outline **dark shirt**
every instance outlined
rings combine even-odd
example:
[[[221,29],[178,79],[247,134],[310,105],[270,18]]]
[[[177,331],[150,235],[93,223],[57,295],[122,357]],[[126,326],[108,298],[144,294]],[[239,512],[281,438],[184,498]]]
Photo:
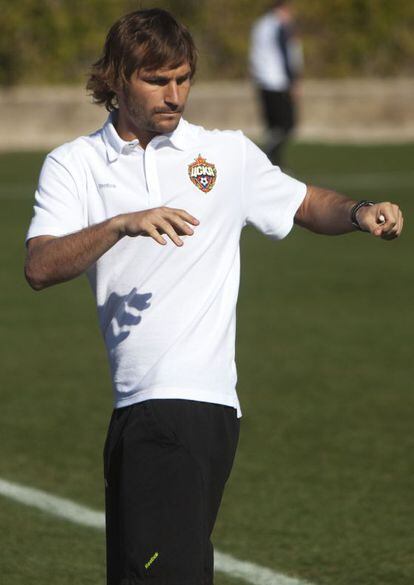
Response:
[[[289,45],[292,35],[292,29],[287,25],[281,25],[278,30],[277,35],[277,42],[281,53],[286,74],[291,84],[295,80],[296,74],[292,66],[290,59],[289,49]]]

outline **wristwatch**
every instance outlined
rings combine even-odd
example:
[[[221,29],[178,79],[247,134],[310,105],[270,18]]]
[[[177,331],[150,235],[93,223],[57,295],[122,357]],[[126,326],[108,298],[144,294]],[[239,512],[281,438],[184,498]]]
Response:
[[[371,206],[377,204],[373,201],[367,200],[361,200],[354,205],[351,210],[350,216],[353,227],[360,231],[366,231],[361,228],[357,218],[357,213],[362,207]]]

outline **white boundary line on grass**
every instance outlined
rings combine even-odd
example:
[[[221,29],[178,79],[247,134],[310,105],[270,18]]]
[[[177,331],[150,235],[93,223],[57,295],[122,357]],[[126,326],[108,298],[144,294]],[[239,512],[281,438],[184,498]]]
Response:
[[[15,501],[38,509],[52,515],[57,516],[73,523],[101,530],[105,528],[105,518],[104,513],[96,511],[66,499],[52,495],[46,492],[0,479],[0,494]],[[254,585],[312,585],[308,582],[285,576],[272,570],[250,562],[239,560],[233,556],[215,551],[215,569],[232,577]]]

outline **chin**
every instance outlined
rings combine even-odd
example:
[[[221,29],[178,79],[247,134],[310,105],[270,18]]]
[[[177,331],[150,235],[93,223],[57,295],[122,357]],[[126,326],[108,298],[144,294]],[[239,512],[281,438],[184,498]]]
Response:
[[[165,120],[160,121],[155,124],[156,130],[157,132],[164,133],[169,133],[174,131],[177,127],[181,119],[181,116],[173,116],[169,119],[167,116]]]

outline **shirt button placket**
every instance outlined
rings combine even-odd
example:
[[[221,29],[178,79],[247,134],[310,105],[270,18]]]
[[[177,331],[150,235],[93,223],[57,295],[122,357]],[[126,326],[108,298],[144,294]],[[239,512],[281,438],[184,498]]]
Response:
[[[156,151],[150,143],[146,147],[144,155],[144,163],[148,196],[148,204],[150,208],[154,207],[158,207],[162,205],[161,195],[156,162]]]

